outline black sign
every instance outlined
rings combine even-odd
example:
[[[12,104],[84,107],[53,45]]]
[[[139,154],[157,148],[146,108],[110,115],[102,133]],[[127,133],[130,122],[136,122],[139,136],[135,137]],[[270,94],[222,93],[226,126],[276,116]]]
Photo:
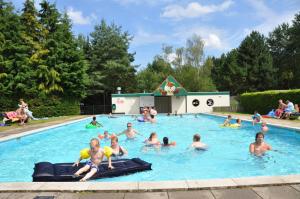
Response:
[[[198,99],[194,99],[192,102],[192,105],[196,107],[199,106],[200,103]]]
[[[208,99],[207,102],[208,107],[209,106],[213,106],[214,104],[214,103],[213,99]]]

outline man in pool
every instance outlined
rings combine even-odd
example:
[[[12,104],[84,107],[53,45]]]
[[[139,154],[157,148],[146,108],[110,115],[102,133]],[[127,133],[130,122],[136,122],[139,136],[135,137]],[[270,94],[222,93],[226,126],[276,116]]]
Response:
[[[116,135],[117,136],[123,135],[124,134],[126,135],[128,139],[132,139],[136,137],[134,136],[138,135],[136,134],[140,135],[137,131],[132,128],[132,123],[128,122],[130,123],[127,123],[127,129],[123,131],[123,132]]]
[[[254,154],[259,156],[264,154],[266,151],[271,150],[272,150],[272,147],[266,143],[264,141],[264,134],[262,132],[258,132],[256,135],[255,140],[255,142],[250,144],[249,149],[250,153]]]
[[[78,177],[83,173],[89,171],[80,181],[85,181],[89,179],[95,174],[97,173],[99,169],[98,167],[102,161],[104,156],[104,152],[100,147],[100,143],[98,139],[94,138],[90,140],[90,148],[89,152],[88,152],[90,156],[90,160],[88,161],[87,161],[86,165],[77,171],[74,175],[74,177]],[[111,157],[109,157],[108,160],[108,167],[109,169],[113,169],[113,167],[111,161]],[[79,162],[83,159],[82,158],[81,156],[78,161],[73,164],[73,166],[78,166]]]
[[[199,150],[205,150],[207,149],[207,145],[203,143],[199,140],[201,140],[201,138],[200,134],[195,134],[193,137],[193,143],[191,144],[191,148],[193,148]]]

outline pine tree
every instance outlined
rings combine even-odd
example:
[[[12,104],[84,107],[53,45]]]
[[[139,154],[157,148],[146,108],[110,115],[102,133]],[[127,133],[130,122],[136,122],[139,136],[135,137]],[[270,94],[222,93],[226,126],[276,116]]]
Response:
[[[244,39],[239,47],[238,52],[237,59],[237,63],[242,69],[242,75],[243,81],[239,83],[239,92],[250,91],[260,91],[269,89],[274,88],[274,76],[276,71],[273,67],[272,62],[272,57],[267,46],[265,37],[259,33],[254,30],[251,34]]]

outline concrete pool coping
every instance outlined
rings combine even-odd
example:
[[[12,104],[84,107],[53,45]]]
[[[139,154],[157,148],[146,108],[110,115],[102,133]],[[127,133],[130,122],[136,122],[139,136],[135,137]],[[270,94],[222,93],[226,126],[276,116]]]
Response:
[[[224,189],[237,188],[252,187],[273,186],[297,184],[300,184],[300,175],[287,175],[285,176],[264,176],[241,178],[210,179],[206,180],[192,180],[170,181],[154,181],[132,182],[10,182],[0,183],[0,192],[137,192],[172,191],[202,190],[215,189]]]
[[[84,191],[93,192],[137,192],[160,191],[171,191],[211,189],[221,189],[245,187],[254,187],[259,186],[300,184],[300,175],[284,175],[282,176],[261,176],[253,177],[233,178],[198,180],[161,181],[126,182],[0,182],[0,192],[50,192],[54,191],[63,192],[86,192]],[[80,119],[49,126],[21,133],[0,138],[0,142],[2,142],[37,133],[46,130],[86,120],[87,118]],[[276,127],[277,127],[300,131],[300,128],[296,127],[289,127],[279,124],[269,124]],[[208,115],[221,117],[225,117],[227,116],[208,113],[203,114]],[[251,120],[243,119],[244,120],[251,122]]]

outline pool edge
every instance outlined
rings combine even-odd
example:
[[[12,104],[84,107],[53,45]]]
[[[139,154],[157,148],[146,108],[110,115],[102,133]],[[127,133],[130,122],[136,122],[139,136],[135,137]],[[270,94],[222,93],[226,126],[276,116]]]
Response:
[[[272,186],[300,184],[300,175],[285,175],[283,176],[264,176],[241,178],[228,178],[220,179],[198,180],[165,181],[123,182],[20,182],[0,183],[0,193],[9,192],[144,192],[167,191],[176,191],[199,190],[222,189],[253,187]]]

